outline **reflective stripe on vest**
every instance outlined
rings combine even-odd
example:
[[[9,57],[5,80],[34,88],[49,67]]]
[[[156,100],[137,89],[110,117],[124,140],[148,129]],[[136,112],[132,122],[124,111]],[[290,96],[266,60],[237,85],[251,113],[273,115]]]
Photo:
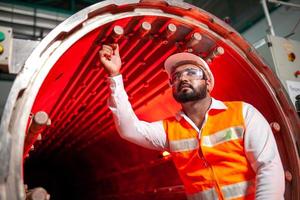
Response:
[[[203,142],[202,143],[203,146],[212,147],[225,142],[238,139],[242,139],[243,137],[244,129],[242,126],[239,126],[235,127],[231,127],[217,132],[213,134],[211,134],[207,136],[203,136],[202,139]]]
[[[225,199],[232,199],[242,197],[248,195],[246,194],[254,193],[255,189],[255,185],[254,181],[244,181],[246,182],[241,182],[234,184],[223,186],[221,189]]]
[[[235,127],[231,127],[227,129],[222,130],[210,135],[201,137],[203,141],[202,144],[203,146],[212,147],[218,144],[219,144],[232,140],[240,139],[244,137],[243,136],[244,130],[242,126],[239,126]],[[199,144],[198,139],[194,138],[188,138],[190,139],[186,139],[170,141],[170,151],[175,152],[190,151],[198,148]]]
[[[210,189],[200,192],[190,195],[187,195],[187,199],[190,200],[216,200],[218,199],[218,195],[215,189],[213,188],[214,189]]]
[[[246,194],[254,193],[255,189],[255,185],[254,181],[244,181],[246,182],[241,182],[221,187],[221,190],[223,195],[225,199],[232,199],[242,197],[248,195]],[[213,188],[207,190],[190,195],[187,196],[187,199],[190,200],[217,200],[218,198],[218,196],[216,190]]]
[[[171,152],[175,152],[190,151],[198,148],[199,146],[199,142],[197,138],[188,138],[190,139],[185,139],[170,141],[169,146],[170,144],[170,150]]]

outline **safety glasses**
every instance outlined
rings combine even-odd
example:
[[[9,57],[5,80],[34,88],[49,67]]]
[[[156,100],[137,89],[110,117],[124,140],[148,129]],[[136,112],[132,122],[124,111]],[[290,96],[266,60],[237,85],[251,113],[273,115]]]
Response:
[[[198,68],[187,68],[181,71],[178,71],[172,74],[171,75],[171,80],[170,80],[172,84],[173,84],[179,80],[180,80],[181,77],[184,76],[191,80],[199,79],[200,80],[204,78],[204,73],[202,69]]]

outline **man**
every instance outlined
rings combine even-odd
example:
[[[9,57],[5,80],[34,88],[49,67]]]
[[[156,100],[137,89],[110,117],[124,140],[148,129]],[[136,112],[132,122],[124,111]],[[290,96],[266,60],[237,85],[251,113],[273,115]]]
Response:
[[[201,58],[191,53],[179,53],[171,56],[163,63],[169,76],[174,98],[182,105],[182,111],[175,116],[168,119],[150,123],[138,120],[129,102],[123,84],[122,77],[120,73],[121,63],[118,47],[115,43],[114,45],[104,45],[99,53],[101,61],[109,75],[111,94],[109,101],[109,106],[113,114],[117,129],[121,137],[132,142],[147,148],[170,151],[172,158],[185,187],[187,199],[250,199],[269,200],[283,199],[284,189],[284,178],[283,169],[273,134],[265,118],[252,106],[244,102],[221,102],[211,97],[210,93],[214,86],[214,78],[207,63]]]

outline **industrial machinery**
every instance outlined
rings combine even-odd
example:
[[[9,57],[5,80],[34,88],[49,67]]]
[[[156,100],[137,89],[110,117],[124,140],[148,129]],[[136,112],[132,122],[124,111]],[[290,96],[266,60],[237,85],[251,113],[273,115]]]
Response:
[[[10,66],[12,57],[12,47],[13,43],[12,32],[12,28],[0,26],[0,70],[3,71],[8,71],[8,66]]]
[[[212,96],[222,100],[241,100],[251,103],[261,111],[270,123],[276,139],[286,175],[286,199],[300,199],[300,177],[299,158],[300,124],[299,119],[279,80],[258,55],[253,47],[226,23],[205,11],[181,1],[169,0],[152,1],[148,0],[111,0],[98,3],[85,9],[70,17],[48,34],[35,49],[18,75],[10,93],[2,118],[0,133],[0,200],[20,200],[25,198],[24,183],[30,188],[44,187],[53,199],[129,199],[150,200],[185,199],[184,189],[168,153],[148,150],[122,140],[118,135],[114,126],[111,113],[107,106],[108,91],[106,74],[100,63],[98,52],[103,43],[118,42],[123,63],[121,71],[125,81],[125,86],[134,109],[140,119],[152,121],[167,117],[178,111],[179,106],[172,98],[167,76],[163,68],[163,60],[173,53],[185,51],[192,52],[203,57],[210,65],[216,81]]]
[[[300,42],[283,38],[270,35],[267,35],[267,42],[263,45],[258,48],[259,53],[263,56],[273,71],[276,73],[282,84],[287,91],[292,102],[293,102],[294,106],[296,101],[296,96],[300,94],[300,76],[299,78],[300,72],[300,60],[295,58],[298,58],[300,54]]]

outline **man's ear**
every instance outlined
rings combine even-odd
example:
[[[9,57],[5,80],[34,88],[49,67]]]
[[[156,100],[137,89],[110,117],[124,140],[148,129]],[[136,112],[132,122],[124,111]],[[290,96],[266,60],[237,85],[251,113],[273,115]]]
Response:
[[[207,79],[206,82],[208,92],[210,92],[212,89],[212,84],[211,79]]]

